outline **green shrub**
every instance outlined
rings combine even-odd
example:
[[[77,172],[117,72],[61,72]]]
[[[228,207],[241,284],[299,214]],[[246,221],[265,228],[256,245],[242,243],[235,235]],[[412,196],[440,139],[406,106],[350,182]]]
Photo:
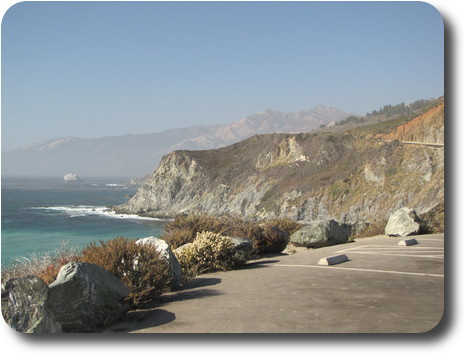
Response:
[[[129,289],[130,293],[128,299],[129,303],[135,306],[158,298],[161,294],[169,289],[169,284],[172,278],[169,269],[168,263],[161,258],[155,247],[136,245],[136,239],[128,239],[123,237],[119,237],[105,242],[101,240],[99,246],[94,242],[83,249],[79,261],[84,262],[92,263],[106,269],[122,281]]]
[[[204,273],[230,270],[239,267],[235,255],[235,247],[230,238],[213,232],[206,231],[198,233],[194,241],[179,248],[174,251],[177,258],[182,267],[184,278],[189,279]]]

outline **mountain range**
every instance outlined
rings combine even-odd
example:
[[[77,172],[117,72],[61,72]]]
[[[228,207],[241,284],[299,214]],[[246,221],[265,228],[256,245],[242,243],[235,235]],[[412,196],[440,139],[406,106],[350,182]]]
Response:
[[[346,113],[334,108],[319,105],[311,109],[294,113],[271,110],[267,110],[252,115],[230,124],[213,126],[199,125],[183,128],[172,129],[157,133],[135,134],[89,139],[73,137],[56,138],[28,146],[2,152],[2,176],[62,176],[68,173],[73,173],[82,177],[107,177],[128,178],[139,177],[153,172],[164,155],[176,150],[197,150],[217,148],[229,145],[257,134],[276,133],[296,133],[312,131],[320,126],[333,124],[353,114]]]

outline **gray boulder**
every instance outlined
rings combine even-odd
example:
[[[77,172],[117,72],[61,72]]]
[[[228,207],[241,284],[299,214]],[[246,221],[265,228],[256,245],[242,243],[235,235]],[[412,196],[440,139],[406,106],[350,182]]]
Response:
[[[233,243],[234,244],[235,256],[234,254],[235,260],[239,263],[243,263],[243,264],[251,258],[251,253],[253,248],[252,243],[249,239],[245,239],[237,237],[230,237],[230,239]]]
[[[108,271],[94,264],[77,262],[71,262],[61,268],[57,278],[50,286],[50,300],[57,319],[60,323],[64,332],[95,332],[118,320],[124,314],[129,310],[129,305],[122,302],[129,294],[129,290],[121,281]]]
[[[421,226],[419,218],[414,210],[406,207],[404,207],[394,212],[390,217],[385,228],[385,234],[392,236],[405,236],[417,234],[420,232]]]
[[[29,276],[21,278],[11,278],[2,286],[1,295],[1,307],[3,317],[9,326],[20,332],[31,333],[62,333],[61,326],[57,321],[54,313],[50,306],[49,293],[49,289],[43,280],[35,276]]]
[[[181,266],[173,252],[170,249],[168,244],[164,240],[157,238],[153,236],[149,236],[151,237],[142,238],[136,241],[136,244],[146,246],[150,246],[155,247],[158,253],[160,253],[161,257],[167,261],[169,265],[170,272],[172,276],[172,279],[170,283],[171,288],[175,289],[181,286],[182,282],[182,271]]]
[[[299,230],[292,234],[289,241],[296,246],[311,247],[320,247],[342,243],[346,243],[351,231],[351,226],[344,224],[341,225],[334,220],[326,220],[322,221],[314,221],[310,222]]]

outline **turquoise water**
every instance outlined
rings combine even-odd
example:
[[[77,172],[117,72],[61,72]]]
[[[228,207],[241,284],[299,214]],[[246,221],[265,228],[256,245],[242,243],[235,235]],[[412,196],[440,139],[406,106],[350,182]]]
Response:
[[[131,215],[117,215],[109,211],[108,207],[123,203],[137,191],[136,187],[124,185],[122,180],[92,180],[75,183],[67,183],[58,179],[2,179],[1,210],[1,264],[6,265],[11,263],[13,259],[33,253],[42,253],[58,248],[64,240],[70,246],[81,248],[93,241],[106,240],[119,236],[134,238],[150,236],[160,236],[164,227],[165,221],[138,217]]]

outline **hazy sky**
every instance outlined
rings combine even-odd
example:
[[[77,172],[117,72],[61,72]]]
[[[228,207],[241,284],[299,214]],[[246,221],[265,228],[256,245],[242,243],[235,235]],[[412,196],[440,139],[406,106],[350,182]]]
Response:
[[[422,98],[438,97],[444,94],[444,59],[443,20],[433,6],[420,2],[355,3],[313,2],[225,2],[213,3],[143,2],[139,3],[95,2],[30,2],[16,4],[3,16],[2,28],[2,149],[9,149],[56,137],[96,137],[159,131],[198,124],[225,124],[268,108],[292,112],[308,109],[320,104],[335,107],[347,112],[362,114],[387,104],[407,103]]]

